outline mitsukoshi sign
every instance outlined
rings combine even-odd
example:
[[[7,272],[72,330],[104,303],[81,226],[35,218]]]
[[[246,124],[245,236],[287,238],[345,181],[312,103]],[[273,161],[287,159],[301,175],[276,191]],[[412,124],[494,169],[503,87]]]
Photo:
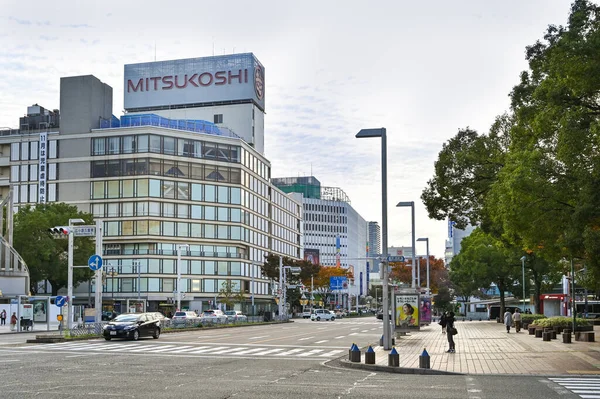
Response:
[[[124,103],[125,109],[129,109],[170,106],[225,101],[253,100],[264,111],[265,103],[265,69],[252,53],[219,56],[125,65],[124,82]]]

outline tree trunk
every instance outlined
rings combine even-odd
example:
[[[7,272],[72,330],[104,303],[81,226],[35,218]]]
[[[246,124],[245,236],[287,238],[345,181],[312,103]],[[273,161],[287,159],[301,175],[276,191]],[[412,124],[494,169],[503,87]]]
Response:
[[[499,290],[500,302],[500,318],[502,319],[505,312],[505,299],[504,288],[504,284],[503,282],[499,282],[497,286]]]
[[[58,282],[50,279],[48,279],[48,281],[51,285],[52,289],[51,292],[51,296],[57,296],[58,294],[59,289],[64,288],[61,286],[59,286]]]

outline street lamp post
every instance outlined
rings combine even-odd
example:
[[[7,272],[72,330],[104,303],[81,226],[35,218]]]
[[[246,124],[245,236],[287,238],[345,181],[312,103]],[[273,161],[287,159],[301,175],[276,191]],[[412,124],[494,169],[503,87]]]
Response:
[[[522,270],[523,288],[523,312],[525,312],[525,264],[526,256],[522,256],[520,259],[522,262]]]
[[[407,202],[399,202],[396,207],[411,207],[412,231],[412,281],[411,288],[417,288],[416,281],[416,275],[415,252],[415,246],[416,248],[415,239],[415,212],[414,201]],[[420,289],[420,277],[419,279],[419,291]]]
[[[190,245],[186,244],[178,244],[177,247],[177,311],[181,311],[181,250],[184,249],[188,249]]]
[[[383,336],[382,338],[384,349],[387,350],[391,349],[391,331],[389,309],[388,286],[388,264],[387,260],[388,256],[387,217],[387,145],[386,128],[373,128],[369,129],[362,129],[356,134],[355,138],[362,138],[381,137],[381,161],[382,183],[382,239],[383,251],[382,255],[383,279],[382,283],[383,295]]]
[[[425,241],[426,243],[426,254],[427,258],[426,262],[427,272],[426,278],[427,276],[427,294],[430,295],[430,264],[429,243],[429,239],[427,238],[419,238],[415,241]]]

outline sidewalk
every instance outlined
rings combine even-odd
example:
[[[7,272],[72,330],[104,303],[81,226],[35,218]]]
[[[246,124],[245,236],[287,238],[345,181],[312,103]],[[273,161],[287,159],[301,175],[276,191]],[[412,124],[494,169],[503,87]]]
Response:
[[[376,353],[376,370],[406,373],[418,373],[426,371],[419,368],[419,357],[425,347],[430,357],[431,373],[453,373],[472,374],[561,375],[600,374],[600,342],[576,342],[572,333],[572,344],[562,343],[562,335],[557,334],[557,339],[548,342],[529,334],[526,329],[517,334],[513,327],[508,334],[504,325],[493,321],[457,321],[455,325],[459,333],[455,335],[456,353],[445,353],[448,348],[447,336],[441,333],[441,327],[435,323],[418,331],[396,338],[396,350],[399,354],[399,368],[388,366],[388,352],[379,346],[372,346]],[[350,363],[347,355],[341,362],[346,366],[356,368],[373,369],[373,365],[364,365],[364,353],[369,345],[379,344],[357,340],[356,344],[361,348],[361,363]],[[594,326],[595,336],[599,338],[600,326]]]
[[[58,328],[59,322],[50,322],[50,330],[48,331],[47,323],[34,323],[32,328],[26,331],[26,330],[20,331],[23,333],[33,333],[31,332],[38,333],[59,333]],[[8,323],[5,325],[0,325],[0,334],[13,333],[17,333],[17,331],[12,331]]]

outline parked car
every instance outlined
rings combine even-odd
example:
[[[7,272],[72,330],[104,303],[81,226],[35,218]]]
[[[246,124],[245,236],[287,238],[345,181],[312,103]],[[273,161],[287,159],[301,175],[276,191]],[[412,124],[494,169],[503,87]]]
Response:
[[[227,322],[247,322],[248,320],[247,316],[245,315],[240,311],[233,310],[229,310],[224,312],[227,318]]]
[[[170,325],[170,323],[171,319],[165,316],[163,313],[159,312],[151,312],[160,322],[162,327]]]
[[[311,315],[311,321],[315,321],[325,320],[334,321],[335,319],[335,315],[328,310],[324,309],[316,309]]]
[[[200,318],[195,312],[191,311],[176,311],[171,320],[171,325],[174,327],[191,327],[200,322]]]
[[[227,322],[227,317],[221,310],[217,309],[212,309],[208,310],[205,310],[202,314],[200,320],[203,323],[223,323]]]
[[[312,311],[310,310],[306,310],[302,313],[302,317],[305,319],[307,319],[311,317]]]
[[[126,338],[136,340],[144,336],[151,336],[155,339],[159,338],[161,330],[160,325],[160,321],[155,317],[153,313],[132,313],[128,314],[123,314],[119,315],[103,327],[103,335],[106,340],[110,340],[113,338]]]

